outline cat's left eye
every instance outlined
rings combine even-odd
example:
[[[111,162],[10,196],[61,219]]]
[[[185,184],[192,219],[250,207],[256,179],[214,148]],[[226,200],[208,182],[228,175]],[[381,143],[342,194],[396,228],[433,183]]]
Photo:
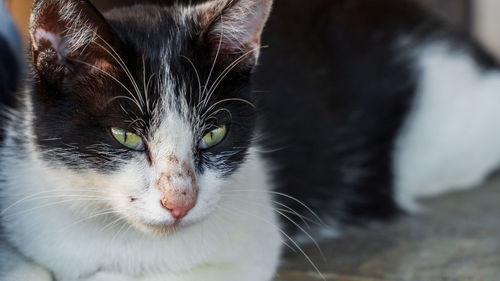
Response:
[[[130,149],[138,151],[142,151],[145,150],[145,146],[143,141],[141,137],[138,135],[129,131],[120,128],[114,127],[112,129],[111,127],[111,132],[114,138],[120,143],[126,147]]]
[[[199,144],[199,148],[202,149],[208,149],[213,147],[220,143],[225,137],[227,133],[227,129],[226,125],[222,125],[222,126],[216,128],[207,133],[200,141]]]

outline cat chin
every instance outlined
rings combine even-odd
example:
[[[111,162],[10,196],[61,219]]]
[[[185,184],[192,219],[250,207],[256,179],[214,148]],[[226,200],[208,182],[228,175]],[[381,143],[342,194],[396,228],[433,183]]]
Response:
[[[136,221],[132,223],[132,226],[137,230],[142,233],[153,237],[166,235],[170,235],[176,233],[179,229],[179,225],[178,223],[170,224],[153,224],[141,222]]]
[[[199,224],[210,216],[211,212],[212,211],[206,210],[202,215],[197,212],[193,212],[186,217],[180,220],[175,220],[170,217],[163,220],[152,220],[136,218],[132,218],[128,216],[125,217],[127,223],[133,227],[138,231],[147,235],[155,237],[155,236],[170,235],[182,230],[188,228],[195,226]],[[210,208],[210,210],[217,208]]]

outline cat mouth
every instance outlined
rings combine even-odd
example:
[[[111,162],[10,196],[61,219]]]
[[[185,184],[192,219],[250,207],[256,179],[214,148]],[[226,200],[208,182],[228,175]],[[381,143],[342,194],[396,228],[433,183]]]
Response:
[[[180,221],[176,221],[173,223],[153,223],[141,221],[134,221],[133,223],[140,231],[145,232],[151,234],[169,234],[177,232],[179,228]]]

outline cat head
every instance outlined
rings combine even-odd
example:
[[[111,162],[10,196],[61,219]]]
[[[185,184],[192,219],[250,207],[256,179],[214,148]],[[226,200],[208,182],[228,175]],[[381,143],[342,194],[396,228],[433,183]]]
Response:
[[[34,91],[31,99],[33,142],[42,164],[48,167],[45,176],[51,183],[51,188],[98,199],[93,202],[78,203],[78,209],[87,209],[90,203],[101,209],[109,208],[138,228],[148,232],[168,229],[175,225],[186,225],[199,221],[215,209],[220,198],[220,191],[244,162],[253,138],[256,115],[255,107],[256,99],[251,90],[250,77],[259,55],[261,33],[271,7],[271,0],[217,0],[194,6],[159,7],[146,5],[112,10],[104,16],[85,0],[40,0],[35,3],[31,19],[32,54],[34,78]]]

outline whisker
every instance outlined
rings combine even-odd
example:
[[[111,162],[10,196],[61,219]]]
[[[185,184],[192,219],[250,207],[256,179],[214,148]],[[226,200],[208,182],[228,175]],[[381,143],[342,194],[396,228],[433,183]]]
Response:
[[[220,53],[223,39],[224,31],[224,24],[223,17],[221,14],[220,18],[221,22],[221,29],[217,52],[212,65],[206,82],[205,83],[204,94],[208,93],[207,92],[207,87],[210,82],[211,77],[213,73],[213,71],[217,62],[218,57]],[[201,94],[200,97],[201,99]]]
[[[93,214],[82,219],[76,221],[61,229],[60,231],[63,232],[72,227],[73,227],[78,224],[101,216],[111,214],[116,214],[120,212],[113,209],[114,208],[110,208],[108,209],[102,210],[102,211],[96,214]]]
[[[228,109],[224,108],[221,108],[217,110],[212,113],[211,114],[208,118],[207,120],[208,120],[213,117],[215,117],[215,115],[222,111],[224,111],[228,113],[230,117],[230,121],[232,122],[233,118],[232,114]]]
[[[229,65],[219,76],[214,82],[208,91],[208,94],[205,98],[204,108],[207,104],[211,97],[222,81],[234,68],[242,62],[243,62],[246,57],[256,50],[261,48],[262,47],[258,47],[246,52]]]
[[[145,103],[146,107],[146,111],[149,112],[150,112],[149,105],[148,86],[147,88],[146,81],[146,66],[144,54],[142,55],[143,69],[143,80],[144,94],[146,102]]]
[[[108,199],[90,199],[84,198],[86,199],[79,199],[63,200],[55,202],[53,202],[40,206],[39,206],[25,210],[12,214],[6,214],[6,217],[14,217],[26,214],[27,213],[45,208],[65,203],[74,202],[84,202],[82,201],[90,202],[94,202],[101,201],[106,202],[110,200]]]
[[[29,200],[38,196],[46,194],[54,193],[58,193],[62,191],[64,192],[68,192],[69,190],[67,189],[55,189],[53,190],[45,191],[41,191],[27,196],[18,200],[7,207],[1,212],[0,213],[2,215],[10,209],[27,200]],[[76,191],[84,191],[86,192],[91,191],[96,192],[100,192],[105,195],[110,195],[110,194],[97,189],[94,190],[90,189],[71,189],[71,191],[75,192]]]
[[[275,210],[276,212],[285,218],[293,224],[303,233],[312,241],[315,247],[316,247],[323,259],[324,260],[326,260],[326,258],[321,248],[317,242],[305,229],[295,222],[295,221],[285,214],[277,210]]]
[[[202,94],[202,89],[201,82],[200,78],[199,73],[191,59],[183,55],[181,55],[181,57],[187,60],[194,70],[195,72],[196,78],[197,76],[198,86],[199,96],[203,95]]]
[[[111,243],[113,243],[115,239],[116,239],[118,235],[127,225],[127,223],[124,223],[115,234],[112,238],[111,241]],[[130,224],[129,225],[130,227]]]
[[[302,227],[298,224],[291,218],[287,215],[286,216],[285,212],[288,212],[295,215],[300,218],[302,217],[302,216],[284,204],[281,204],[286,207],[287,207],[292,211],[286,210],[282,211],[282,210],[260,203],[256,202],[249,202],[249,201],[237,198],[236,201],[238,201],[244,203],[251,204],[264,208],[269,208],[273,211],[284,217],[294,225],[311,240],[320,253],[323,258],[326,259],[319,245],[315,239]],[[307,226],[307,224],[304,219],[303,221]],[[234,197],[233,200],[235,199]]]
[[[277,228],[278,231],[287,238],[306,259],[311,265],[317,273],[318,273],[322,280],[327,281],[325,277],[316,265],[300,246],[297,242],[294,241],[291,237],[278,227],[272,223],[260,217],[253,214],[243,212],[240,210],[233,209],[224,207],[227,211],[235,213],[241,213],[239,214],[250,216],[267,223]],[[221,206],[218,207],[222,208]]]
[[[127,66],[120,56],[112,46],[103,38],[97,34],[96,35],[97,39],[98,38],[106,44],[110,50],[109,50],[100,44],[96,42],[93,42],[100,47],[110,55],[120,66],[128,77],[134,88],[141,103],[142,104],[144,104],[144,102],[138,86],[132,74]],[[112,51],[114,55],[111,53]]]
[[[130,90],[120,81],[115,77],[109,73],[98,67],[83,61],[75,59],[72,59],[72,61],[80,63],[88,66],[99,71],[112,79],[125,89],[131,96],[133,98],[127,97],[135,104],[136,104],[142,114],[143,112],[143,110],[141,105],[139,101],[134,98],[134,96]],[[112,98],[111,101],[113,100]],[[109,100],[108,103],[110,102]]]
[[[118,217],[118,218],[107,224],[102,228],[98,231],[102,233],[103,232],[107,229],[120,222],[121,221],[122,221],[126,222],[126,218],[122,217]]]
[[[240,98],[228,98],[217,102],[210,106],[202,116],[202,120],[206,114],[210,112],[213,108],[222,103],[232,101],[237,101],[245,103],[249,105],[255,109],[256,107],[254,104],[244,99]]]
[[[311,229],[310,225],[307,223],[308,221],[315,224],[320,225],[319,223],[315,221],[310,218],[300,214],[292,208],[287,205],[277,201],[271,200],[271,202],[280,206],[284,208],[272,208],[274,209],[282,211],[293,215],[299,218],[308,228],[309,229]],[[243,200],[243,199],[239,197],[241,196],[236,194],[231,195],[223,194],[220,196],[223,198],[231,198],[231,200],[235,200],[251,204],[258,204],[257,202],[250,202],[247,200]],[[260,207],[261,206],[267,206],[263,204],[259,204]]]
[[[109,103],[113,102],[114,100],[121,99],[126,99],[134,103],[140,110],[143,115],[144,113],[140,105],[136,100],[130,97],[126,96],[116,96],[106,101]],[[124,111],[127,113],[129,113],[126,110]],[[123,108],[122,108],[123,110],[125,109]]]
[[[242,193],[247,192],[266,193],[281,196],[292,200],[299,204],[303,207],[310,213],[324,226],[328,226],[319,216],[316,212],[315,212],[308,206],[304,203],[298,199],[290,195],[283,193],[274,191],[260,190],[254,190],[250,189],[246,190],[241,190],[235,189],[237,190],[228,190],[224,192],[229,193]]]
[[[217,210],[222,211],[221,215],[226,215],[227,217],[227,221],[230,218],[234,217],[234,214],[233,214],[227,210],[219,208],[221,207],[219,206],[218,205]],[[282,239],[281,240],[280,242],[283,244],[293,252],[296,253],[297,251],[296,249],[292,247],[292,246]],[[278,230],[279,228],[279,227],[269,222],[272,226],[277,228]],[[217,216],[213,218],[218,218],[222,219],[222,217],[218,216]],[[241,217],[241,214],[240,215]]]

